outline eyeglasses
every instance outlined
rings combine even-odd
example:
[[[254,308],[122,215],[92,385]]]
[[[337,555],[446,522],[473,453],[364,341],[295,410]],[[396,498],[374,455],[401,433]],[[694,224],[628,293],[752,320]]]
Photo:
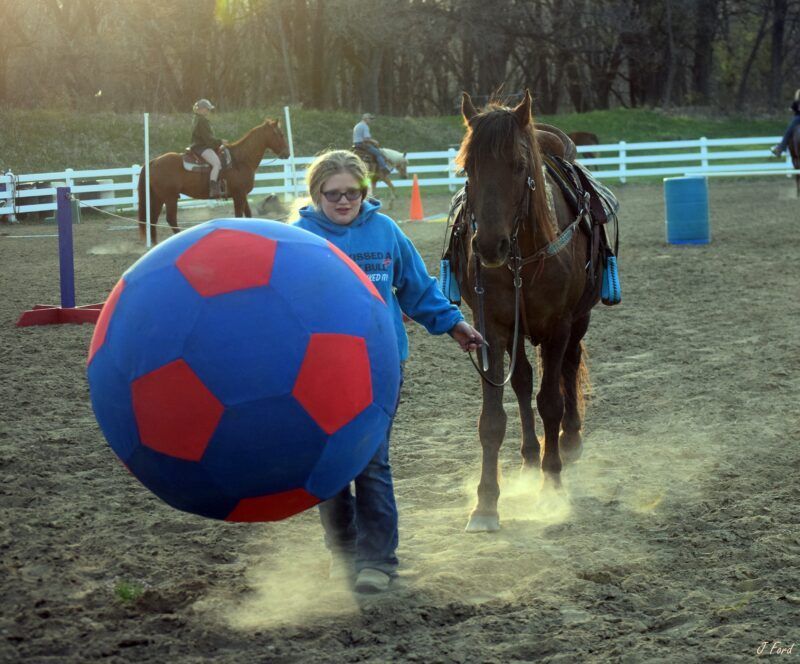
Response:
[[[362,190],[360,189],[351,188],[344,191],[335,190],[323,191],[321,193],[329,203],[336,203],[340,201],[343,196],[350,202],[356,201],[362,197]]]

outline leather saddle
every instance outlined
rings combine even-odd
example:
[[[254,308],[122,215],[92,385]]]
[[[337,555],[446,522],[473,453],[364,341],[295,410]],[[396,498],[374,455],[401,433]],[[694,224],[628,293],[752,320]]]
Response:
[[[378,169],[378,166],[376,158],[370,151],[358,146],[352,145],[350,150],[359,156],[368,167],[370,173],[376,173]]]
[[[186,147],[182,155],[183,168],[188,171],[194,172],[211,171],[211,165],[207,162],[197,153],[190,147]],[[218,150],[223,172],[232,166],[232,158],[229,150],[227,146],[223,145]]]
[[[546,155],[554,155],[570,163],[575,162],[577,155],[577,150],[575,144],[569,136],[561,130],[554,126],[542,123],[535,123],[535,137],[541,152]]]

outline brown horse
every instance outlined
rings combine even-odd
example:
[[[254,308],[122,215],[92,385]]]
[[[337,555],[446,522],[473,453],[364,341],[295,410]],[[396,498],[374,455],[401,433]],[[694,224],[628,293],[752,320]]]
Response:
[[[796,126],[788,145],[794,170],[800,170],[800,126]],[[796,194],[799,199],[800,197],[800,173],[795,174],[796,184]]]
[[[579,131],[577,132],[572,132],[568,134],[569,138],[573,141],[576,146],[599,145],[600,143],[599,139],[596,134],[589,132]],[[595,158],[597,154],[590,152],[585,152],[581,154],[581,158]]]
[[[510,380],[518,402],[522,426],[521,456],[524,471],[541,468],[547,481],[559,488],[562,463],[579,457],[582,446],[583,390],[589,375],[583,360],[583,338],[589,324],[591,307],[598,301],[593,290],[584,298],[587,282],[588,236],[576,227],[577,221],[559,189],[542,172],[542,159],[531,114],[531,98],[527,90],[524,100],[514,108],[491,104],[479,113],[465,92],[462,99],[462,112],[467,128],[457,160],[467,175],[465,214],[470,223],[463,242],[466,269],[456,271],[461,291],[485,337],[488,348],[482,383],[483,403],[479,421],[479,434],[482,447],[482,469],[477,502],[467,525],[468,533],[498,530],[498,455],[505,433],[507,417],[503,407],[504,354],[511,358]],[[540,462],[540,442],[536,435],[532,405],[533,369],[524,352],[525,337],[540,347],[541,383],[536,399],[544,430],[544,452]],[[552,253],[546,251],[562,242],[561,248]]]
[[[227,187],[227,196],[233,198],[235,217],[252,216],[246,195],[253,189],[255,172],[267,148],[271,149],[279,158],[287,158],[289,154],[288,145],[278,122],[271,119],[265,119],[262,123],[247,132],[242,138],[228,146],[232,159],[232,166],[220,174]],[[155,245],[157,236],[156,227],[162,209],[166,204],[166,218],[174,233],[178,233],[177,218],[178,200],[181,193],[196,199],[209,198],[209,171],[191,172],[184,168],[181,154],[173,152],[161,155],[150,162],[151,241]],[[138,187],[138,216],[140,237],[143,241],[146,235],[145,216],[145,170],[141,169]]]
[[[377,158],[366,150],[356,149],[355,152],[366,163],[369,173],[369,177],[371,181],[372,191],[374,192],[378,182],[384,182],[389,189],[389,199],[387,203],[387,208],[391,208],[395,200],[396,196],[395,189],[390,174],[380,171],[377,164]],[[396,170],[399,176],[403,179],[407,178],[407,171],[408,161],[404,153],[388,148],[380,148],[383,153],[388,165]]]

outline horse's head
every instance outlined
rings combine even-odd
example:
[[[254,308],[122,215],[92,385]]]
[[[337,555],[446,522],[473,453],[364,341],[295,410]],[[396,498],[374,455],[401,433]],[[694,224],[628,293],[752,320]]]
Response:
[[[267,147],[281,159],[285,159],[289,157],[290,153],[288,144],[281,129],[280,124],[277,120],[266,118],[261,126],[266,134],[266,141]]]
[[[530,93],[526,90],[524,99],[514,109],[491,103],[482,113],[476,110],[469,95],[465,92],[462,97],[462,112],[467,128],[457,159],[458,164],[465,169],[468,177],[467,194],[468,207],[474,216],[476,228],[471,247],[486,267],[498,267],[508,262],[511,240],[521,220],[528,216],[528,206],[535,188],[542,192],[541,162],[534,137]]]
[[[402,154],[402,159],[398,160],[394,165],[399,175],[403,179],[407,179],[408,175],[407,172],[408,164],[408,160],[405,153]]]

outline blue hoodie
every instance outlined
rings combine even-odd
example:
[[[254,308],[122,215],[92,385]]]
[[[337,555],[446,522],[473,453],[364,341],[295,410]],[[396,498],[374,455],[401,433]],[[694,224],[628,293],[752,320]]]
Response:
[[[391,218],[378,212],[381,203],[373,199],[365,199],[358,215],[349,225],[339,225],[330,221],[322,211],[310,205],[299,210],[300,218],[292,224],[324,238],[346,253],[367,275],[391,309],[395,324],[401,361],[408,357],[408,341],[403,321],[403,312],[422,325],[432,334],[444,334],[464,318],[458,308],[450,303],[440,291],[436,280],[428,274],[425,264],[413,244]]]

